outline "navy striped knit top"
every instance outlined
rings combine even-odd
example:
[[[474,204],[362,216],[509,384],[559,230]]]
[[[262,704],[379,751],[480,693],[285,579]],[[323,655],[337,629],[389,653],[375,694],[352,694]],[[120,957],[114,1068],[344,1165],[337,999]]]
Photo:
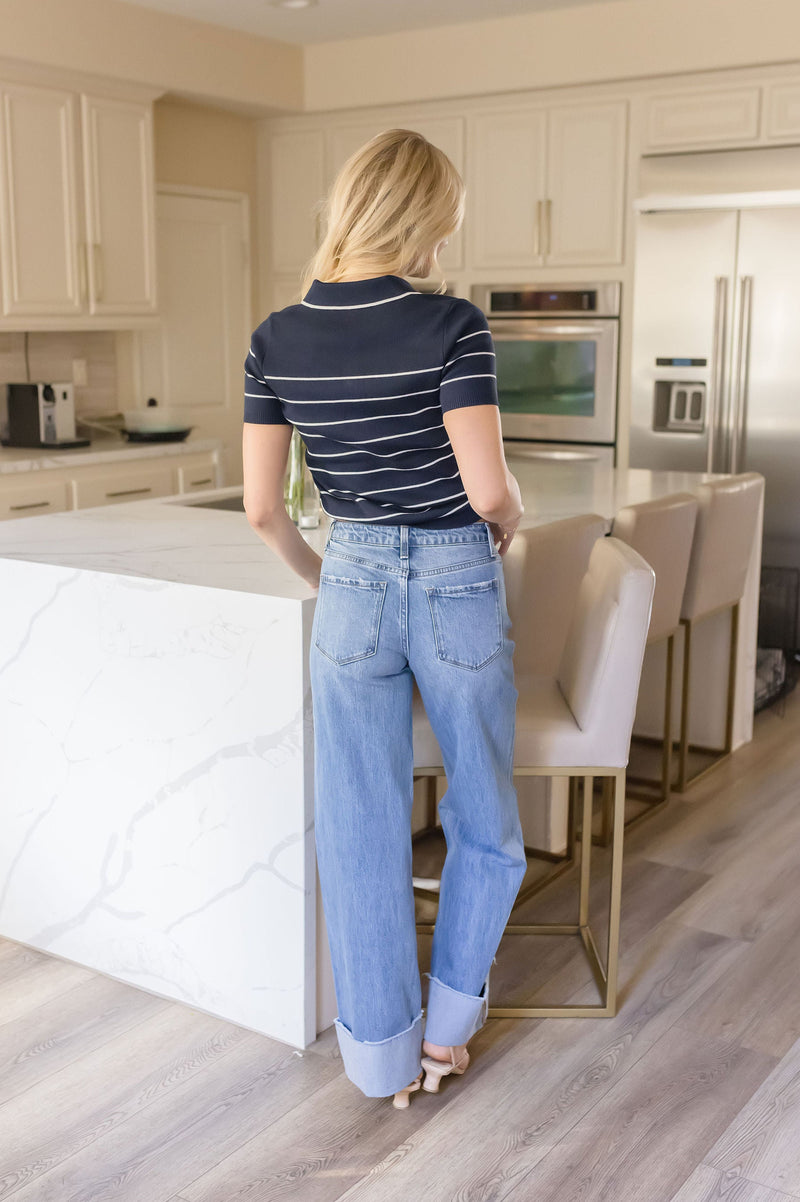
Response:
[[[338,519],[443,529],[482,520],[469,504],[443,421],[443,413],[453,408],[498,403],[493,342],[484,313],[466,299],[419,292],[400,276],[386,275],[370,279],[341,282],[314,281],[301,302],[270,314],[254,331],[245,364],[244,422],[294,425],[306,446],[308,464],[326,513]]]

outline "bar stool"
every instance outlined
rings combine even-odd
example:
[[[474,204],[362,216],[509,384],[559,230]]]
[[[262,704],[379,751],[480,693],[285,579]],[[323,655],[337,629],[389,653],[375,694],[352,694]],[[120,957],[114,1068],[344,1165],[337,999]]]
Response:
[[[518,530],[503,560],[504,582],[514,648],[515,672],[555,675],[593,545],[605,532],[606,520],[597,513],[572,517]],[[524,901],[575,863],[576,831],[569,825],[566,854],[562,855],[526,844],[527,857],[551,862],[555,868],[526,887],[518,897]],[[436,776],[428,775],[426,826],[414,833],[413,842],[419,841],[437,828]],[[431,878],[415,878],[414,891],[417,897],[437,901],[439,881]],[[412,691],[415,707],[424,709],[415,680]]]
[[[681,793],[729,756],[732,750],[733,716],[736,679],[739,611],[764,491],[764,476],[756,472],[749,472],[703,483],[695,491],[698,503],[697,518],[680,618],[684,631],[680,733],[678,775],[672,787]],[[726,609],[731,609],[725,735],[725,746],[720,749],[689,743],[691,649],[694,627],[698,622]],[[691,776],[686,773],[689,749],[715,756],[712,762]]]
[[[644,809],[625,821],[626,829],[657,811],[669,801],[671,774],[674,639],[680,628],[680,616],[699,503],[693,494],[684,492],[621,508],[614,519],[612,534],[635,549],[655,571],[655,590],[646,647],[651,647],[666,640],[666,672],[661,767],[660,779],[627,774],[627,796],[649,803]],[[610,808],[608,797],[603,796],[603,828],[594,841],[606,847],[610,838]],[[659,742],[651,737],[632,733],[632,741]],[[632,784],[652,787],[648,790],[631,788]]]
[[[583,779],[583,831],[591,832],[593,780],[595,776],[613,779],[613,827],[607,947],[604,964],[588,919],[592,839],[580,837],[578,923],[507,923],[507,935],[572,934],[579,936],[602,999],[601,1004],[524,1007],[488,1007],[487,1017],[607,1017],[616,1014],[624,813],[625,775],[655,581],[653,570],[638,553],[618,539],[608,537],[595,540],[579,591],[556,674],[515,673],[518,697],[513,775],[563,776]],[[443,770],[441,749],[421,708],[416,709],[414,725],[415,772],[440,775]],[[432,932],[433,924],[418,924],[418,929]],[[522,903],[517,899],[511,913]]]

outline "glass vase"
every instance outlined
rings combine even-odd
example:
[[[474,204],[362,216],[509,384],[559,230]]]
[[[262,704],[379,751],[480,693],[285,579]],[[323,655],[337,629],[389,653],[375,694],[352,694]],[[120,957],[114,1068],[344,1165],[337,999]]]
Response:
[[[319,525],[321,508],[319,493],[306,461],[306,447],[297,429],[294,427],[290,443],[284,491],[284,500],[286,509],[292,521],[300,528],[315,527]]]

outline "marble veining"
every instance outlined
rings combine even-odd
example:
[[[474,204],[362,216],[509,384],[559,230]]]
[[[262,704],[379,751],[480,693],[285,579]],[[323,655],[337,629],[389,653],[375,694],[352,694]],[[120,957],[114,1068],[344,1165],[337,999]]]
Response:
[[[26,472],[138,460],[197,453],[222,449],[222,440],[214,438],[192,440],[190,435],[185,441],[166,443],[135,443],[123,442],[121,436],[91,436],[92,441],[89,447],[58,450],[0,446],[0,474]]]

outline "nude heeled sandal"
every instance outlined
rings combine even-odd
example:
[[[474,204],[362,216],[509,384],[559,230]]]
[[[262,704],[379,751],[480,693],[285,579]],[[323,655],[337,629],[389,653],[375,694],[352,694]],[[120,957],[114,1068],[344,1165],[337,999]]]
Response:
[[[394,1094],[393,1101],[393,1106],[398,1109],[404,1109],[409,1107],[409,1095],[420,1088],[422,1079],[422,1073],[420,1072],[416,1079],[408,1086]]]
[[[464,1048],[459,1061],[455,1060],[455,1048],[450,1046],[450,1063],[440,1061],[425,1055],[420,1062],[425,1072],[425,1077],[422,1088],[429,1092],[438,1092],[441,1079],[450,1074],[463,1075],[469,1065],[470,1059],[469,1052]]]

